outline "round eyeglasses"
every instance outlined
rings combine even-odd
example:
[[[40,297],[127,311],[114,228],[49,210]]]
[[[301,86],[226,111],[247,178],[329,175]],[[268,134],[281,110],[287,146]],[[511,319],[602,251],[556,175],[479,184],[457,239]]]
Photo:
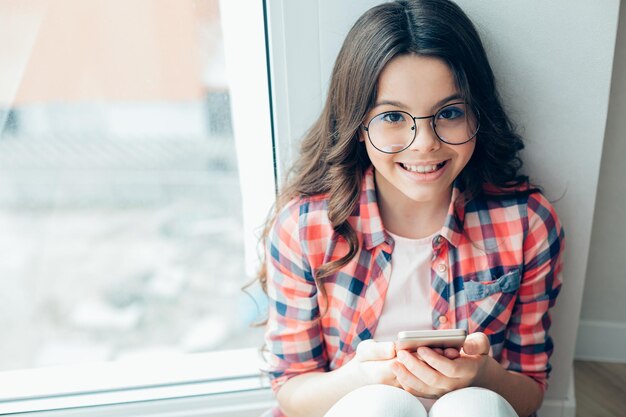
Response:
[[[478,112],[473,110],[466,102],[456,102],[444,106],[433,115],[416,117],[405,111],[387,111],[374,116],[363,128],[367,133],[371,144],[378,150],[385,153],[398,153],[410,147],[416,137],[417,130],[416,119],[431,119],[430,124],[437,137],[443,142],[452,145],[459,145],[468,142],[476,136],[480,125]]]

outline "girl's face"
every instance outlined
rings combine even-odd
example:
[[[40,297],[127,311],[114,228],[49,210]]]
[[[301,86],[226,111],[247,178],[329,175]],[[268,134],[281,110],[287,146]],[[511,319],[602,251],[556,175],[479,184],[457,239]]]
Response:
[[[367,153],[374,167],[378,194],[389,203],[399,202],[407,197],[410,201],[428,203],[440,203],[444,200],[449,201],[452,183],[469,161],[475,148],[475,139],[460,145],[452,145],[441,142],[431,127],[429,119],[416,119],[417,130],[415,139],[409,148],[395,154],[386,154],[376,149],[368,138],[368,133],[361,129],[360,140],[365,142]],[[373,117],[383,112],[398,110],[407,112],[415,117],[432,115],[447,104],[457,103],[462,100],[451,71],[445,62],[436,58],[408,54],[395,57],[385,66],[378,80],[376,102],[366,115],[364,122],[366,126]]]

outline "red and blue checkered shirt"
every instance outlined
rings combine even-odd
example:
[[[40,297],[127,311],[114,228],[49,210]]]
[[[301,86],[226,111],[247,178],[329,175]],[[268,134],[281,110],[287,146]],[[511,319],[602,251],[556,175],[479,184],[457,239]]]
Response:
[[[561,285],[560,276],[564,243],[563,230],[552,205],[540,192],[521,193],[508,197],[466,199],[455,185],[445,225],[432,241],[430,305],[415,305],[416,309],[429,308],[432,313],[432,329],[462,328],[470,332],[484,332],[489,338],[494,358],[506,369],[522,373],[534,379],[545,389],[550,368],[548,361],[554,347],[548,332],[551,322],[548,311],[554,304]],[[384,229],[377,205],[373,168],[365,172],[359,203],[348,220],[358,236],[359,246],[357,254],[349,263],[323,282],[327,297],[322,296],[313,279],[317,268],[346,254],[349,247],[344,238],[335,231],[328,218],[328,195],[320,195],[294,199],[281,210],[271,230],[266,247],[268,279],[269,317],[265,336],[272,387],[275,391],[289,378],[309,371],[329,371],[340,367],[352,358],[359,342],[372,338],[382,311],[390,276],[394,242]]]

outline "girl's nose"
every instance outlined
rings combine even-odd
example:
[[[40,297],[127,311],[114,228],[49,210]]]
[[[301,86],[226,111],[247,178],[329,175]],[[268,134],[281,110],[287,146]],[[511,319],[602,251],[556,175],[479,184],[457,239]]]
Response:
[[[414,140],[409,147],[409,150],[414,151],[418,151],[422,153],[429,153],[438,150],[441,146],[441,142],[435,133],[430,119],[415,120],[416,131]]]

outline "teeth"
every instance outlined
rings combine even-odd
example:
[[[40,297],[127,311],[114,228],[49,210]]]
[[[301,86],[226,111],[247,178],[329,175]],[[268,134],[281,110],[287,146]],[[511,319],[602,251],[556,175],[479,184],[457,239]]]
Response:
[[[428,173],[436,171],[439,167],[436,165],[418,165],[418,166],[402,164],[403,167],[407,170],[413,172],[424,173]]]

